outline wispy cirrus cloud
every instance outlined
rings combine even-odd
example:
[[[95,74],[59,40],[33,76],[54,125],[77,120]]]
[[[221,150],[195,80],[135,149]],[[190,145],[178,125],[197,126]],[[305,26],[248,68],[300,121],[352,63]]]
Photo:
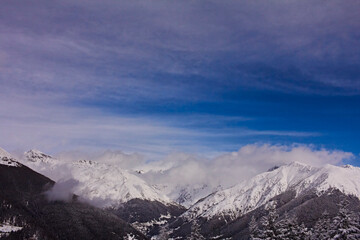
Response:
[[[218,140],[224,141],[235,138],[247,138],[251,136],[269,136],[316,137],[319,133],[284,131],[268,131],[254,130],[242,127],[223,128],[223,123],[229,121],[252,121],[246,118],[226,116],[207,115],[201,116],[209,120],[201,119],[198,114],[169,119],[163,116],[137,116],[125,115],[121,116],[90,108],[65,107],[52,102],[49,107],[48,102],[30,100],[25,97],[24,101],[0,101],[1,119],[0,131],[3,136],[0,141],[0,145],[6,148],[26,150],[32,148],[37,148],[52,153],[61,151],[65,149],[70,150],[82,149],[88,151],[98,151],[102,149],[120,149],[130,152],[147,153],[153,157],[179,151],[208,154],[223,150]],[[202,129],[196,126],[203,124]],[[184,125],[183,121],[191,122]],[[210,127],[204,127],[207,123]],[[25,104],[26,99],[29,103]]]
[[[220,1],[176,2],[160,1],[153,3],[142,1],[97,1],[25,2],[15,1],[2,1],[0,12],[0,64],[1,126],[2,142],[3,146],[26,148],[33,144],[44,150],[55,151],[71,147],[98,147],[165,152],[181,150],[190,151],[223,151],[225,145],[234,149],[248,142],[272,142],[284,139],[289,143],[306,138],[312,139],[328,134],[329,129],[322,123],[334,116],[342,116],[342,106],[329,117],[323,104],[313,107],[307,103],[309,96],[315,97],[343,96],[349,102],[357,102],[360,91],[359,52],[358,37],[360,4],[356,2],[320,1],[278,1],[270,3],[259,1]],[[305,96],[299,100],[293,100],[294,106],[287,106],[287,94]],[[309,121],[317,118],[316,114],[325,115],[314,128],[309,128]],[[275,93],[275,100],[262,99],[264,93]],[[344,126],[349,126],[347,119],[334,119]],[[276,100],[276,93],[285,94],[284,100]],[[276,119],[270,123],[266,119],[273,114]],[[297,122],[298,117],[306,120],[304,124]]]
[[[127,99],[137,98],[164,99],[204,99],[228,90],[226,86],[236,90],[245,86],[278,91],[318,94],[359,94],[358,53],[360,48],[357,42],[358,16],[357,11],[360,7],[356,2],[340,3],[336,1],[327,1],[277,2],[270,4],[257,1],[239,3],[235,1],[220,3],[215,1],[191,3],[161,2],[150,4],[143,1],[128,2],[122,1],[105,1],[101,5],[91,1],[77,2],[66,1],[38,6],[11,1],[3,4],[0,26],[2,51],[6,60],[2,65],[2,83],[11,79],[13,87],[32,87],[39,91],[60,90],[68,91],[69,96],[76,98],[75,92],[82,90],[82,97],[97,98],[106,92],[106,98]],[[213,88],[213,94],[200,90]],[[51,9],[59,9],[64,10],[55,12]]]

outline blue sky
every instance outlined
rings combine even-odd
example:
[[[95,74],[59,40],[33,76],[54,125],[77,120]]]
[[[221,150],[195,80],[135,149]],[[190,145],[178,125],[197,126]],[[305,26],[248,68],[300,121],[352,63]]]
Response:
[[[235,151],[246,144],[263,143],[284,145],[305,144],[316,148],[337,149],[353,153],[355,164],[359,158],[360,110],[360,22],[359,16],[360,3],[356,1],[196,1],[76,1],[5,1],[0,9],[0,96],[1,146],[11,150],[35,148],[50,152],[55,152],[78,149],[116,149],[154,154],[164,154],[179,151],[211,155],[221,152]]]

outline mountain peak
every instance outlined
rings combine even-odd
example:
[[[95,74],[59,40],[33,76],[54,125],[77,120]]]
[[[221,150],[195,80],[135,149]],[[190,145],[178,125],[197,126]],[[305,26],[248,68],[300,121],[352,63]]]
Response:
[[[35,149],[32,149],[24,153],[25,158],[29,161],[34,162],[41,162],[48,163],[53,161],[54,159],[53,157],[44,153],[40,151]]]
[[[20,165],[11,154],[4,150],[5,149],[0,148],[0,165],[4,165],[8,166],[15,167],[21,166]]]
[[[309,169],[314,168],[312,166],[301,162],[295,161],[291,162],[287,164],[281,165],[276,165],[268,169],[267,172],[271,172],[276,170],[280,168],[307,168]]]
[[[80,160],[75,163],[73,164],[78,165],[87,165],[91,166],[98,165],[98,163],[94,161],[88,160]]]
[[[323,167],[315,167],[297,162],[293,162],[287,165],[284,165],[270,172],[262,173],[246,181],[240,183],[231,188],[216,192],[191,207],[187,214],[190,215],[210,217],[224,213],[234,214],[234,217],[244,214],[262,205],[267,203],[274,197],[287,191],[294,191],[297,197],[304,192],[314,191],[321,194],[329,189],[337,189],[346,194],[350,194],[360,198],[360,168],[352,167],[342,167],[331,165],[326,165]]]
[[[39,155],[44,154],[44,153],[36,149],[31,149],[26,153],[30,153],[37,154]]]
[[[349,164],[344,165],[341,167],[351,169],[355,169],[358,168],[354,166]]]
[[[105,207],[115,207],[130,200],[135,198],[152,201],[158,201],[166,204],[171,202],[168,198],[160,193],[154,188],[142,179],[133,173],[113,165],[86,160],[81,160],[72,164],[77,167],[72,169],[73,178],[79,182],[75,190],[75,193],[91,201],[96,202],[98,206]]]
[[[13,158],[11,154],[6,151],[2,148],[0,146],[0,158],[6,157],[9,158]]]
[[[275,170],[279,168],[281,166],[276,165],[272,167],[267,170],[267,172],[270,172]]]
[[[306,164],[302,162],[296,161],[294,161],[288,164],[287,165],[287,166],[300,167],[311,167],[311,165]]]

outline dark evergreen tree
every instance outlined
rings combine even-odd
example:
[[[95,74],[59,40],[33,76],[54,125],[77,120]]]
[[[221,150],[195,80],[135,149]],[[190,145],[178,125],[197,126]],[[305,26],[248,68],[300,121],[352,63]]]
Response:
[[[310,232],[305,226],[304,224],[299,225],[296,218],[291,216],[290,217],[288,213],[285,213],[283,219],[280,221],[276,223],[276,224],[279,234],[280,239],[287,240],[304,240],[309,238]]]
[[[281,240],[280,235],[281,234],[278,229],[276,223],[277,220],[279,216],[276,211],[276,207],[275,205],[271,205],[268,209],[268,214],[261,219],[262,226],[263,228],[259,231],[259,235],[258,235],[260,239],[271,240]]]
[[[314,227],[313,232],[311,236],[311,239],[313,240],[326,239],[330,239],[331,223],[331,219],[327,211],[325,210],[322,215],[321,218],[319,218]]]
[[[257,223],[255,218],[253,215],[249,224],[250,240],[259,240],[261,239],[257,236],[259,236],[259,232],[258,223]]]
[[[279,216],[276,211],[274,204],[268,210],[268,215],[263,217],[261,221],[262,224],[262,228],[257,230],[259,234],[255,235],[256,231],[256,227],[253,220],[249,223],[249,227],[251,234],[251,239],[277,240],[310,240],[311,231],[306,228],[304,224],[298,224],[297,219],[291,216],[286,212],[280,221]]]
[[[330,231],[331,239],[338,240],[353,240],[360,239],[360,228],[358,216],[353,213],[349,210],[349,202],[346,200],[344,200],[340,202],[339,207],[339,211],[337,216],[335,216],[332,222]]]
[[[186,239],[191,240],[205,240],[205,237],[201,234],[200,230],[200,226],[196,220],[194,220],[191,227],[191,232],[190,236]]]
[[[310,238],[312,234],[312,230],[311,228],[307,228],[304,223],[301,223],[300,226],[300,239],[309,240],[310,240]]]

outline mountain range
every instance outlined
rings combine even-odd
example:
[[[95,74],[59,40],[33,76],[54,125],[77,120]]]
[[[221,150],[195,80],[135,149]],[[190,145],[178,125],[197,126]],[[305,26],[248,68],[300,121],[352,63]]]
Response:
[[[77,196],[73,195],[69,201],[49,201],[47,195],[54,186],[55,182],[48,178],[34,171],[28,167],[18,162],[9,154],[0,148],[0,237],[6,239],[134,239],[147,239],[144,235],[130,225],[130,224],[105,210],[99,209],[77,200]]]
[[[271,206],[275,209],[279,222],[290,217],[295,218],[298,225],[302,224],[308,229],[313,229],[325,212],[334,218],[340,211],[340,203],[346,200],[348,209],[355,214],[360,211],[360,168],[348,165],[342,166],[326,165],[318,168],[298,162],[294,162],[274,168],[227,188],[220,186],[214,188],[206,184],[182,185],[174,186],[170,189],[166,182],[162,184],[151,184],[142,171],[125,169],[113,164],[82,160],[71,162],[63,161],[36,150],[29,150],[21,158],[16,158],[0,148],[0,201],[0,237],[11,239],[202,239],[248,239],[252,236],[248,225],[252,221],[261,228],[262,221],[269,213]]]

